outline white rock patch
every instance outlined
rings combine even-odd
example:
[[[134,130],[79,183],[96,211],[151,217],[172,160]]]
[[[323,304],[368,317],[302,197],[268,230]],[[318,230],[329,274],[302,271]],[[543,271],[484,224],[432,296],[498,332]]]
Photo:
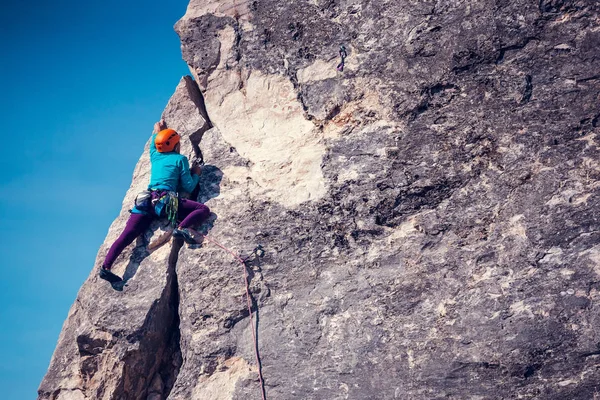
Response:
[[[266,75],[257,71],[250,72],[240,68],[226,68],[227,62],[232,60],[232,47],[235,36],[232,28],[228,27],[219,33],[221,44],[221,60],[217,69],[209,78],[205,98],[207,111],[213,123],[223,135],[224,139],[234,147],[240,155],[251,162],[249,175],[264,191],[265,195],[287,207],[293,207],[303,202],[321,198],[326,192],[321,163],[325,148],[321,141],[322,135],[311,122],[304,117],[304,111],[297,97],[292,84],[286,77],[279,75]]]
[[[235,357],[225,361],[219,369],[209,377],[202,376],[194,389],[192,397],[193,400],[202,400],[206,399],[221,400],[228,400],[233,399],[233,395],[238,381],[248,378],[251,372],[251,367],[244,359]]]

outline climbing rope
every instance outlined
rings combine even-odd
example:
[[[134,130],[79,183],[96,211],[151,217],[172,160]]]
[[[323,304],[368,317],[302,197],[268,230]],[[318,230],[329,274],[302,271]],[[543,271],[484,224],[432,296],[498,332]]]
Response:
[[[229,249],[207,235],[200,234],[206,239],[230,254],[242,265],[248,310],[252,328],[252,338],[253,336],[255,354],[258,371],[258,375],[261,388],[262,399],[266,400],[266,394],[262,371],[262,367],[258,349],[258,345],[252,313],[252,305],[249,286],[249,279],[246,268],[246,261]],[[253,254],[261,254],[257,252],[264,253],[262,248],[259,244],[254,250]]]

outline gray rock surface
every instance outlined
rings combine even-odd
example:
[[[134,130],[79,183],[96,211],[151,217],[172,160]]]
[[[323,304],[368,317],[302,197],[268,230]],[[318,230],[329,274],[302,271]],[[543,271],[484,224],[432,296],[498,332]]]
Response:
[[[197,200],[209,205],[214,216],[200,230],[209,236],[198,246],[166,245],[148,256],[144,240],[124,253],[121,267],[135,275],[121,294],[99,283],[94,272],[81,290],[64,327],[48,373],[40,388],[40,399],[261,399],[242,266],[208,238],[249,256],[247,267],[267,399],[594,399],[599,397],[600,317],[600,249],[598,136],[600,112],[600,5],[593,0],[425,1],[310,0],[301,2],[192,0],[184,17],[176,24],[184,56],[197,83],[184,78],[164,112],[168,123],[185,136],[186,154],[193,158],[201,148],[206,163]],[[149,175],[146,154],[136,168],[124,211]],[[125,212],[113,225],[99,255],[99,260],[124,224]],[[341,44],[349,51],[343,73],[336,71]],[[266,250],[264,257],[249,254],[259,242]]]

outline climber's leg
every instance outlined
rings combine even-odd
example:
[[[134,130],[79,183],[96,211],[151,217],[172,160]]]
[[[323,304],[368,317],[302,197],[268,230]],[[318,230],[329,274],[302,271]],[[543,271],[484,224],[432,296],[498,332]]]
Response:
[[[112,245],[108,252],[101,269],[110,270],[114,262],[121,252],[149,227],[153,219],[151,216],[142,214],[134,214],[132,213],[128,220],[125,228],[117,240]]]
[[[198,226],[204,222],[209,216],[210,212],[209,208],[205,205],[201,203],[186,199],[180,199],[178,207],[178,219],[182,221],[179,225],[179,228],[188,228]]]
[[[194,235],[190,230],[193,226],[197,226],[203,223],[207,219],[210,214],[210,210],[206,205],[186,199],[180,199],[178,209],[178,219],[182,220],[178,228],[173,231],[173,236],[182,238],[187,244],[194,244],[198,243]]]

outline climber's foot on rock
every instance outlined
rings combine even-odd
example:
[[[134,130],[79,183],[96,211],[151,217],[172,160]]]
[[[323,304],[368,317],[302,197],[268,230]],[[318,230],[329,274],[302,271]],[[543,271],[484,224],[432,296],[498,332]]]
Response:
[[[107,269],[103,267],[100,269],[99,276],[100,278],[109,282],[112,284],[113,283],[121,282],[122,278],[117,275],[113,273],[108,269]]]
[[[188,244],[193,245],[198,244],[198,242],[195,238],[193,233],[191,229],[185,228],[178,228],[173,230],[173,237],[180,238],[181,238]]]

